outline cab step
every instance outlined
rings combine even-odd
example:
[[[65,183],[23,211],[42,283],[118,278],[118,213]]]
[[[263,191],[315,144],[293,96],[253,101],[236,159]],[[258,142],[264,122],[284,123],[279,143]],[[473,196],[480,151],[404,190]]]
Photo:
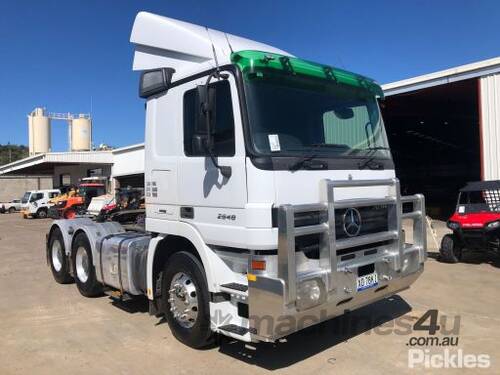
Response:
[[[230,324],[226,325],[218,327],[218,329],[224,331],[241,336],[243,336],[249,332],[250,330],[247,328],[235,325],[236,324]]]
[[[104,292],[104,294],[108,296],[114,300],[123,301],[127,301],[132,299],[131,296],[126,293],[122,293],[118,290],[106,288],[103,292]]]
[[[247,292],[249,286],[237,283],[229,283],[227,284],[223,284],[222,283],[221,288],[230,289],[242,292]]]
[[[248,286],[244,285],[245,284],[233,283],[226,283],[228,284],[224,284],[220,285],[220,290],[223,292],[228,294],[237,299],[242,300],[246,300],[248,297]]]

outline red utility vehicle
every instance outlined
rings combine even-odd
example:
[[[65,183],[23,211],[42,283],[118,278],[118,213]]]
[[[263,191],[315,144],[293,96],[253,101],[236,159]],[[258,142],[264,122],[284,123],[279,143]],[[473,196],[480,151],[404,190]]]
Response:
[[[470,182],[463,188],[460,191],[455,213],[448,219],[447,226],[454,232],[444,236],[441,244],[440,253],[443,260],[451,263],[455,263],[461,260],[464,250],[491,250],[500,255],[500,180],[486,181]]]

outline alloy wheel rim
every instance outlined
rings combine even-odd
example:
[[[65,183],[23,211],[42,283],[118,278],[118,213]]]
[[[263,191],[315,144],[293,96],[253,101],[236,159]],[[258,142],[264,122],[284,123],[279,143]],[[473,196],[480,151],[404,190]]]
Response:
[[[59,272],[62,268],[63,263],[62,248],[60,241],[57,239],[53,242],[52,247],[52,252],[51,250],[52,258],[52,263],[54,268],[56,272]]]
[[[170,310],[175,320],[184,328],[191,328],[196,322],[198,315],[198,293],[195,285],[191,277],[187,274],[183,272],[179,272],[174,275],[171,282],[169,292],[169,298]]]
[[[78,279],[83,283],[84,283],[88,280],[89,274],[89,261],[86,249],[82,246],[81,246],[77,248],[76,259],[76,264],[75,266]]]

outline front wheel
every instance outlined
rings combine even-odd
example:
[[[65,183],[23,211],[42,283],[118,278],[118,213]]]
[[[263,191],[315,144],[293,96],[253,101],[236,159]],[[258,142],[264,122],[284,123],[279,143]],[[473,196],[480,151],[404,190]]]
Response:
[[[441,258],[444,262],[451,263],[456,263],[460,261],[462,257],[462,247],[458,240],[456,236],[452,234],[448,234],[443,237],[441,244],[440,251]]]
[[[77,233],[72,250],[72,264],[75,275],[75,279],[79,292],[86,297],[94,297],[102,295],[103,291],[102,285],[97,281],[95,267],[93,266],[92,253],[89,241],[85,233],[82,232],[78,234]]]
[[[9,211],[10,214],[12,214],[16,212],[16,209],[14,207],[10,207],[8,211]]]
[[[209,345],[213,342],[214,334],[210,328],[209,296],[205,273],[203,267],[198,259],[193,255],[187,252],[179,252],[172,255],[168,260],[163,272],[162,287],[162,301],[165,308],[165,316],[173,334],[179,341],[193,348],[202,348]]]

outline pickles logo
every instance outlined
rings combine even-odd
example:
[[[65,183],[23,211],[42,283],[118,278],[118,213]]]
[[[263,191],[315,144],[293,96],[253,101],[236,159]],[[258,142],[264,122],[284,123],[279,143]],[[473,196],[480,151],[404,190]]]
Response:
[[[459,346],[460,316],[453,317],[451,326],[447,316],[439,313],[437,309],[431,309],[424,313],[413,326],[413,332],[421,331],[427,334],[416,336],[411,336],[405,345],[410,347],[408,351],[408,368],[414,368],[436,369],[445,368],[489,368],[491,365],[491,360],[488,354],[465,353]]]

